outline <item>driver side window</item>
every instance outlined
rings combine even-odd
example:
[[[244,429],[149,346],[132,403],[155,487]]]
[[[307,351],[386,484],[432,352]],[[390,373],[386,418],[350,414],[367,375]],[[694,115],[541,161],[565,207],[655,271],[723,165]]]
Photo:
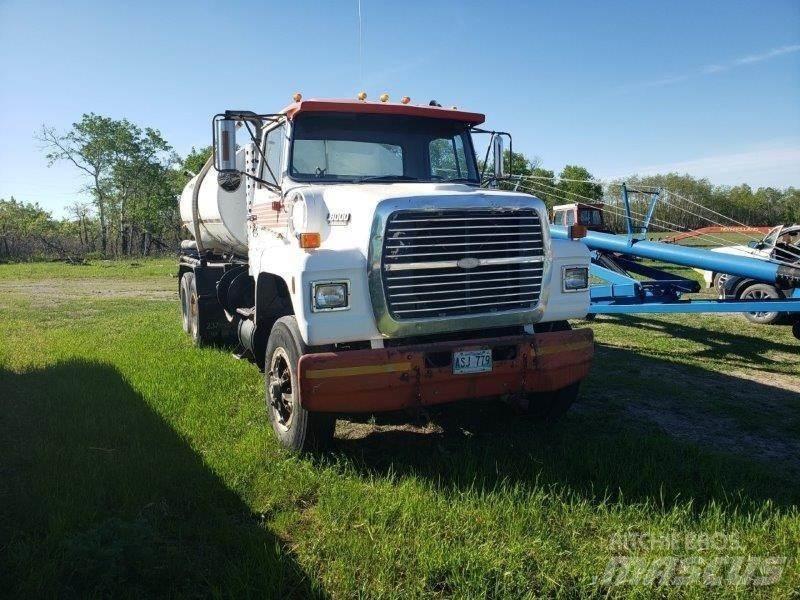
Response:
[[[285,137],[285,123],[267,132],[264,153],[267,160],[262,172],[262,179],[280,186],[282,172],[282,160]]]

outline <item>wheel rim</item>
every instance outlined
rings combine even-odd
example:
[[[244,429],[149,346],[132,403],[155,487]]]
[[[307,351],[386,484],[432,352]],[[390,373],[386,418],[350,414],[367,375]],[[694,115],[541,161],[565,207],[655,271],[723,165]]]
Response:
[[[182,312],[183,328],[184,326],[185,331],[189,331],[189,310],[187,295],[185,290],[185,286],[181,286],[180,292],[180,296]]]
[[[742,295],[744,299],[753,300],[762,300],[773,297],[763,290],[758,289],[756,290],[751,290]],[[772,312],[751,312],[749,314],[757,318],[765,318],[775,313]]]
[[[272,409],[276,425],[283,431],[287,431],[291,428],[295,412],[295,401],[292,384],[290,361],[284,348],[280,347],[274,351],[270,363],[267,391],[268,401]]]
[[[189,314],[191,326],[191,332],[193,337],[197,337],[198,333],[197,328],[198,302],[195,294],[190,294],[189,301]]]

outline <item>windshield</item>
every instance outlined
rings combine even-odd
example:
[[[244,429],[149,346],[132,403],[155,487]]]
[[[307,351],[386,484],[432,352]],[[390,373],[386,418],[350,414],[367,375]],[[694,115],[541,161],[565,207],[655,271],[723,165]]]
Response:
[[[762,243],[765,247],[769,247],[774,246],[777,240],[779,234],[783,226],[778,226],[771,230],[767,235],[762,241]]]
[[[600,210],[586,209],[582,209],[580,212],[580,223],[584,225],[593,225],[597,226],[602,225],[602,216]]]
[[[339,182],[388,181],[462,181],[479,183],[475,158],[467,125],[460,122],[418,117],[336,113],[301,115],[295,121],[289,171],[291,177],[298,181]]]

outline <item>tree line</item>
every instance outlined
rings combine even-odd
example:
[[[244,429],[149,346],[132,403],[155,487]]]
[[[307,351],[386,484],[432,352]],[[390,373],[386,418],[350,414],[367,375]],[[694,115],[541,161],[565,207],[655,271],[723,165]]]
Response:
[[[683,231],[714,225],[729,225],[770,226],[800,222],[800,189],[793,187],[782,188],[766,187],[753,188],[746,184],[734,186],[713,185],[708,179],[673,173],[642,176],[635,175],[624,179],[634,221],[641,221],[654,194],[659,193],[652,222],[654,230]],[[549,210],[557,204],[603,202],[605,222],[615,231],[620,232],[625,230],[622,180],[606,182],[599,181],[584,167],[577,165],[567,165],[556,175],[554,171],[542,168],[538,156],[530,159],[523,154],[505,151],[506,165],[510,165],[514,176],[511,181],[501,184],[502,188],[532,193],[544,201]]]
[[[67,217],[57,218],[37,204],[21,198],[0,199],[0,259],[23,259],[48,258],[79,259],[90,257],[146,256],[156,253],[175,252],[182,237],[177,197],[189,179],[189,172],[197,172],[210,154],[211,148],[194,149],[185,157],[180,157],[157,129],[142,128],[126,119],[115,119],[90,113],[84,115],[65,132],[44,124],[34,137],[41,143],[48,166],[64,161],[83,176],[85,183],[82,190],[89,200],[74,202],[66,207]]]
[[[66,162],[84,176],[87,201],[76,201],[67,207],[67,217],[56,218],[37,204],[19,198],[0,199],[0,260],[27,260],[40,258],[81,259],[143,256],[176,252],[184,235],[176,199],[192,174],[198,172],[209,156],[212,148],[192,149],[188,156],[180,157],[157,129],[140,127],[126,119],[117,120],[89,112],[64,132],[44,124],[35,137],[42,143],[46,163]],[[800,189],[784,188],[714,185],[706,179],[672,173],[625,179],[635,212],[644,214],[649,196],[641,191],[663,189],[672,193],[663,194],[655,213],[656,228],[678,230],[694,229],[714,223],[730,224],[769,225],[800,222]],[[549,206],[571,202],[605,201],[607,222],[616,230],[624,230],[620,204],[622,182],[600,182],[584,166],[566,165],[558,174],[541,166],[541,159],[506,151],[506,163],[517,179],[502,183],[501,187],[535,194]]]

